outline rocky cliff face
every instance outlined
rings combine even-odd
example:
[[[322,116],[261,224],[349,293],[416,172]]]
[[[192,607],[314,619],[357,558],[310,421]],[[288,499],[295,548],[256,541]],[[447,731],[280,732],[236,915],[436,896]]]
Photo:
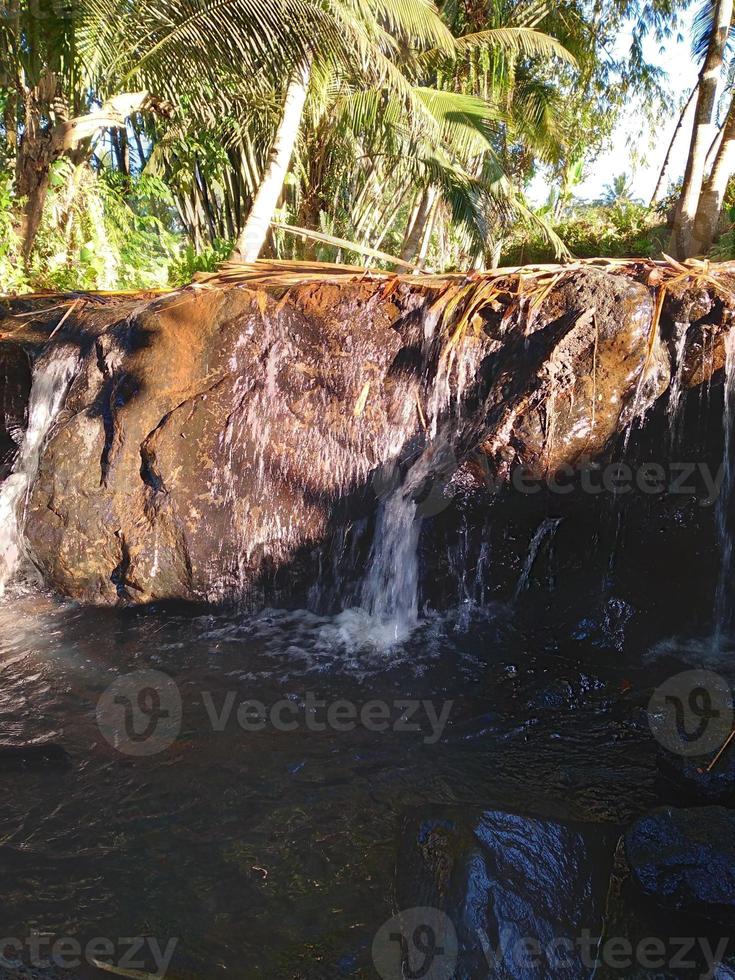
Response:
[[[220,601],[252,592],[269,571],[288,566],[310,573],[314,552],[344,522],[374,509],[378,496],[374,474],[389,471],[417,497],[425,491],[434,463],[447,448],[460,471],[470,473],[478,452],[501,479],[518,460],[541,476],[579,458],[600,456],[611,439],[666,391],[674,376],[698,385],[722,365],[722,334],[733,318],[728,278],[669,277],[672,284],[662,293],[658,269],[637,266],[612,272],[592,268],[554,271],[545,275],[439,279],[329,274],[296,281],[288,274],[216,279],[161,296],[59,297],[6,303],[0,327],[0,462],[6,469],[22,434],[32,361],[64,351],[79,362],[60,412],[49,429],[22,517],[28,553],[50,587],[89,603],[146,602],[167,599]]]

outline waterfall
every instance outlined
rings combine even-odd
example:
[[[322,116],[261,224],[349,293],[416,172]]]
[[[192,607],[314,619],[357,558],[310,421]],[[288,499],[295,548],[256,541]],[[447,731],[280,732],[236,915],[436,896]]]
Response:
[[[453,448],[463,424],[462,409],[465,392],[478,373],[482,347],[478,346],[469,350],[452,348],[442,357],[425,396],[424,446],[401,480],[398,462],[394,459],[392,471],[396,477],[380,505],[367,570],[360,593],[360,604],[384,638],[394,643],[406,638],[418,622],[419,595],[419,543],[423,519],[434,515],[447,505],[441,499],[446,485],[458,467]],[[429,316],[423,324],[430,337],[433,327]],[[407,396],[415,402],[416,392],[411,390]]]
[[[367,575],[362,586],[361,605],[378,625],[386,631],[392,641],[399,642],[408,635],[418,620],[418,545],[421,527],[421,518],[417,516],[417,504],[409,493],[401,493],[400,488],[382,503],[378,515]]]
[[[717,499],[716,514],[716,524],[721,555],[720,570],[715,600],[713,645],[717,650],[720,646],[723,634],[730,625],[731,608],[730,597],[733,545],[732,526],[729,515],[735,481],[733,444],[733,431],[735,420],[735,331],[731,330],[725,334],[724,340],[725,352],[725,373],[723,419],[723,482]]]
[[[28,411],[28,425],[22,445],[11,473],[0,487],[0,595],[4,594],[6,588],[15,575],[23,552],[23,530],[28,497],[38,470],[43,444],[64,402],[70,382],[77,368],[79,357],[78,351],[67,348],[54,348],[38,360],[34,368]]]
[[[682,405],[683,377],[685,362],[684,356],[686,344],[688,323],[678,323],[674,325],[678,332],[676,340],[675,353],[675,368],[669,392],[669,398],[667,412],[669,427],[669,448],[671,452],[675,449],[678,438]]]
[[[513,599],[516,600],[527,588],[531,572],[538,556],[542,544],[547,537],[553,537],[562,518],[545,518],[538,527],[530,543],[523,567],[514,591]]]

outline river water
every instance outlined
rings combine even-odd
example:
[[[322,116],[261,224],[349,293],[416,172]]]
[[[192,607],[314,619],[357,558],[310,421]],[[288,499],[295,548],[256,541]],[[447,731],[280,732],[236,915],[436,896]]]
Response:
[[[28,765],[6,775],[0,851],[4,870],[2,935],[25,936],[31,929],[60,936],[156,936],[161,944],[178,939],[171,975],[271,977],[371,976],[370,943],[380,925],[394,913],[397,841],[406,815],[421,807],[449,803],[620,823],[655,803],[654,742],[641,711],[652,685],[670,675],[670,662],[634,667],[614,655],[599,655],[594,670],[563,653],[533,654],[512,608],[498,605],[484,610],[426,618],[406,642],[389,650],[359,645],[360,612],[325,619],[303,611],[267,610],[257,615],[161,610],[132,611],[86,610],[38,593],[7,597],[0,608],[0,706],[7,739],[53,739],[67,749],[69,764]],[[160,688],[160,707],[174,709],[174,723],[146,755],[130,754],[124,728],[117,745],[111,744],[103,705],[110,685],[122,676],[148,679],[147,670],[169,677],[181,701],[180,722],[168,688]],[[402,731],[405,702],[420,703],[407,723],[420,731]],[[329,719],[325,709],[339,700],[354,706]],[[256,701],[245,709],[244,726],[237,722],[239,706]]]

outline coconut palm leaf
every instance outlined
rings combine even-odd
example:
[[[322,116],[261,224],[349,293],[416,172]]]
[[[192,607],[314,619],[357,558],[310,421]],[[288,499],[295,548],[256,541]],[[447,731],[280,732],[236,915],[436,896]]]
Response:
[[[456,44],[458,52],[465,52],[471,49],[483,47],[493,47],[510,54],[546,58],[555,57],[575,67],[576,59],[561,43],[551,36],[535,29],[526,27],[503,27],[465,35],[457,39]]]

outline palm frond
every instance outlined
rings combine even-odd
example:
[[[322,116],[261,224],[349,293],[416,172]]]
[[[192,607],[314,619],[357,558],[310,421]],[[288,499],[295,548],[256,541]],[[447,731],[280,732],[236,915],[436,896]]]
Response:
[[[557,40],[544,32],[529,27],[502,27],[466,35],[457,39],[456,44],[458,51],[462,52],[470,49],[486,47],[496,48],[514,55],[524,55],[528,57],[557,58],[573,66],[577,64],[576,58]]]

